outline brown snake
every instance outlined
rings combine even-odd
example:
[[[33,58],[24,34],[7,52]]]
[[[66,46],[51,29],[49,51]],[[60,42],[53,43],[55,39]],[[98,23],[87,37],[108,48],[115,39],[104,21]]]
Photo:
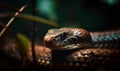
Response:
[[[44,39],[45,45],[47,48],[41,48],[43,47],[37,48],[37,45],[36,47],[36,54],[38,62],[39,63],[44,65],[45,64],[49,64],[49,63],[53,65],[53,69],[52,67],[53,71],[55,66],[57,68],[54,70],[60,70],[58,69],[65,70],[80,70],[88,68],[88,71],[93,68],[98,67],[98,69],[103,66],[104,67],[109,67],[109,68],[113,65],[115,66],[120,63],[120,44],[119,46],[120,38],[120,30],[111,31],[97,32],[90,32],[90,33],[86,30],[78,28],[62,28],[58,29],[50,29],[46,35],[45,35]],[[33,57],[28,57],[31,58]]]
[[[49,70],[57,70],[74,71],[81,70],[86,71],[92,70],[107,71],[111,70],[112,67],[114,69],[111,71],[115,71],[113,70],[117,69],[116,67],[120,62],[120,44],[119,46],[120,40],[120,30],[109,31],[99,32],[89,32],[86,30],[78,28],[62,28],[58,29],[50,29],[47,34],[46,34],[44,38],[45,46],[41,46],[37,45],[35,47],[35,52],[38,65],[40,69]],[[32,56],[31,47],[30,49],[27,58],[28,59],[26,62],[27,64],[25,65],[28,65],[33,61]],[[29,71],[30,69],[31,65],[28,69]],[[119,69],[119,66],[118,68]]]

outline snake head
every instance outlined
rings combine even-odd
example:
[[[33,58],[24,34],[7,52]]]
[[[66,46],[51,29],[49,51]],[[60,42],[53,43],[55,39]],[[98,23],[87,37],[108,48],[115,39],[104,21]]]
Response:
[[[52,29],[48,30],[47,34],[44,36],[44,42],[47,47],[54,49],[64,49],[62,50],[68,49],[72,49],[84,47],[89,47],[91,44],[91,37],[89,32],[83,29],[75,28],[61,28],[59,29]]]
[[[62,31],[58,29],[50,29],[50,31],[49,29],[47,33],[44,37],[44,41],[45,45],[51,48],[57,47],[55,48],[57,48],[62,46],[66,44],[63,44],[62,41],[66,39],[68,33],[64,31]]]

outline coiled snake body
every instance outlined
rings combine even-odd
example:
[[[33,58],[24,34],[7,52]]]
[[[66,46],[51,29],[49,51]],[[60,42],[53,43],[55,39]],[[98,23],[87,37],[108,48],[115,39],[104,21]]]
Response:
[[[46,46],[44,49],[41,45],[41,47],[37,47],[37,45],[35,49],[36,51],[36,55],[38,63],[43,64],[41,65],[51,64],[53,65],[52,69],[55,70],[85,70],[90,71],[88,70],[93,70],[96,68],[98,68],[98,70],[102,70],[101,69],[106,71],[106,69],[104,69],[104,67],[109,68],[114,68],[114,66],[116,67],[120,62],[120,44],[119,46],[120,38],[120,30],[111,31],[97,32],[89,32],[83,29],[77,28],[62,28],[58,29],[50,29],[46,35],[45,34],[44,41]],[[30,52],[29,57],[30,58],[32,58]],[[46,48],[47,47],[49,48]]]
[[[44,40],[45,46],[35,45],[35,52],[37,63],[37,67],[36,64],[34,69],[33,66],[33,60],[31,48],[29,48],[29,50],[28,55],[26,60],[27,61],[23,60],[24,61],[22,65],[16,64],[12,67],[17,66],[21,66],[19,69],[23,69],[21,67],[26,70],[35,71],[35,69],[38,70],[46,70],[59,71],[57,70],[64,71],[103,71],[116,71],[118,68],[120,71],[120,65],[119,67],[120,61],[120,44],[119,46],[120,40],[120,30],[109,31],[99,32],[89,32],[86,30],[78,28],[62,28],[58,29],[50,29],[46,35],[45,34]],[[9,35],[5,36],[5,40],[0,42],[3,42],[7,44],[8,44],[8,40],[10,43],[17,42],[13,40],[11,41],[11,37],[14,38],[14,36],[7,36]],[[15,56],[15,57],[20,55],[18,53],[15,49],[17,48],[13,48],[12,51],[8,52],[8,55]],[[4,47],[4,46],[2,43],[0,45]],[[13,45],[12,45],[10,49],[10,51]],[[8,49],[8,46],[5,46]],[[25,67],[23,66],[24,64],[25,66]],[[14,61],[16,60],[11,60]],[[1,55],[3,55],[2,53]],[[19,57],[18,58],[19,60]],[[19,64],[19,61],[18,62]]]

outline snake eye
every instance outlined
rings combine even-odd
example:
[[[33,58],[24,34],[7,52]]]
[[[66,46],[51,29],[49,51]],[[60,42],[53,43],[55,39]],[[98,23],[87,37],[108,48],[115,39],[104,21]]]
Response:
[[[66,33],[62,33],[61,35],[60,33],[61,40],[65,40],[67,35]]]

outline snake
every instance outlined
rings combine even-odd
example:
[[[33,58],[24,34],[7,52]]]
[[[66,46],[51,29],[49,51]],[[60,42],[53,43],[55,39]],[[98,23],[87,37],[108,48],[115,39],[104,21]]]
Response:
[[[41,65],[47,66],[48,64],[48,69],[55,70],[67,70],[72,71],[81,70],[85,71],[94,70],[107,71],[112,70],[113,67],[113,71],[114,71],[120,62],[120,44],[119,46],[120,40],[120,30],[107,31],[97,32],[90,32],[81,28],[61,28],[57,29],[52,29],[48,30],[47,34],[44,37],[44,46],[37,46],[35,47],[36,55],[37,62]],[[31,61],[33,60],[31,54],[32,54],[30,51],[29,57]],[[49,66],[53,65],[52,66],[52,67]],[[46,68],[47,67],[43,68],[46,69]]]
[[[120,57],[120,44],[119,46],[120,40],[120,30],[115,30],[96,32],[90,32],[84,29],[80,28],[70,28],[64,27],[66,28],[53,29],[49,29],[47,33],[45,34],[44,39],[44,45],[35,45],[35,52],[37,64],[37,67],[36,64],[34,70],[33,69],[33,60],[32,53],[32,49],[30,46],[27,58],[24,62],[25,62],[25,66],[24,69],[27,70],[33,71],[35,70],[48,70],[59,71],[57,70],[64,71],[102,71],[114,71],[118,69],[119,69]]]

